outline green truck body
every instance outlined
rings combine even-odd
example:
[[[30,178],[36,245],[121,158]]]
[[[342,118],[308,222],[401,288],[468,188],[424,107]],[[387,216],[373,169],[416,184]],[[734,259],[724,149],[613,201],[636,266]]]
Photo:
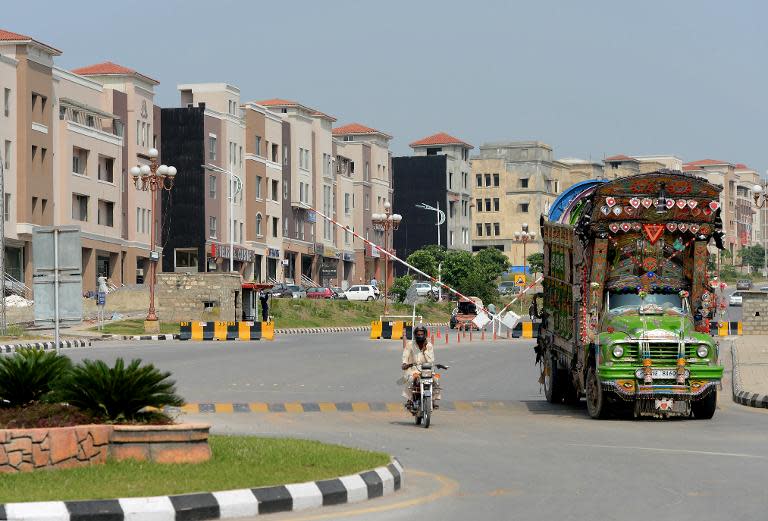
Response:
[[[575,402],[586,395],[588,413],[597,419],[620,409],[631,410],[635,416],[690,416],[710,419],[715,411],[717,392],[723,369],[719,362],[719,347],[709,332],[708,318],[715,306],[715,295],[706,269],[710,247],[722,247],[719,195],[721,188],[700,178],[674,171],[661,171],[606,181],[590,181],[566,191],[540,223],[544,246],[543,304],[536,352],[547,399],[552,402]]]

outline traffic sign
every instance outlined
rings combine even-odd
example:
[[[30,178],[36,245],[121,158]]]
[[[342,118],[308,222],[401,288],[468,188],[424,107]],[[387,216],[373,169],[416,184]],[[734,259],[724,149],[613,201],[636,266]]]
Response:
[[[516,274],[515,277],[514,281],[516,286],[525,286],[526,282],[526,276],[523,274]]]

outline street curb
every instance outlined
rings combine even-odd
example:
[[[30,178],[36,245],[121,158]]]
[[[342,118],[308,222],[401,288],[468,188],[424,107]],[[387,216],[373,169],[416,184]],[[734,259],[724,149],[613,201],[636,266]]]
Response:
[[[325,506],[363,501],[391,494],[400,489],[402,485],[404,469],[396,458],[392,458],[390,464],[356,474],[326,480],[249,489],[195,493],[181,495],[82,501],[56,501],[0,504],[0,521],[116,521],[128,519],[151,519],[155,521],[177,521],[219,519],[260,515],[270,513],[296,511]]]
[[[737,347],[735,342],[731,342],[731,347],[733,371],[732,382],[732,393],[734,401],[742,405],[757,408],[768,408],[768,395],[761,395],[757,393],[752,393],[743,389],[741,383],[738,361]]]
[[[346,332],[370,332],[371,326],[367,325],[365,326],[335,327],[300,328],[279,328],[275,329],[275,334],[312,334],[323,333]],[[440,327],[447,326],[447,323],[424,323],[424,327]]]
[[[29,348],[41,350],[56,350],[56,344],[53,340],[49,342],[35,342],[19,344],[0,345],[0,353],[12,353],[20,349]],[[59,343],[60,348],[92,347],[90,338],[85,340],[60,340]]]
[[[163,340],[167,341],[179,339],[179,334],[161,334],[157,335],[104,335],[97,340],[120,340],[125,341],[129,340],[136,341],[156,341]]]

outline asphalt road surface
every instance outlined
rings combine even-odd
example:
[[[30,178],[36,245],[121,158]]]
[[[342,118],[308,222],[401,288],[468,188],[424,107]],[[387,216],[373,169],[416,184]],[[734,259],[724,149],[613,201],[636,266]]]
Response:
[[[275,516],[271,519],[339,519],[368,520],[437,519],[454,521],[496,519],[619,520],[676,519],[751,520],[766,519],[768,497],[765,493],[765,478],[768,467],[768,412],[733,404],[726,379],[714,420],[590,420],[583,402],[579,408],[547,404],[541,392],[530,339],[455,343],[455,332],[450,345],[436,345],[437,361],[452,366],[443,377],[444,401],[478,402],[475,407],[436,411],[430,429],[416,428],[409,414],[393,409],[380,412],[241,412],[184,415],[184,420],[211,422],[218,433],[241,433],[308,438],[384,451],[399,457],[406,467],[405,488],[396,495],[359,504]],[[68,351],[73,358],[142,358],[174,373],[180,393],[190,402],[248,403],[259,402],[399,402],[400,342],[368,340],[363,334],[282,336],[273,342],[146,343],[125,345],[104,343],[95,348]],[[729,367],[729,340],[721,340],[727,371]]]

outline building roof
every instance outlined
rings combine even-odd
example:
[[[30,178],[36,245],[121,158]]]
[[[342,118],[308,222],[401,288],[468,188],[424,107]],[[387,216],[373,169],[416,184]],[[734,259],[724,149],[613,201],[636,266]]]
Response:
[[[46,49],[50,54],[57,55],[63,54],[60,50],[38,41],[29,36],[13,32],[0,29],[0,41],[5,42],[33,43]]]
[[[334,117],[328,114],[316,110],[312,112],[312,117],[317,117],[328,120],[328,121],[333,122],[337,121],[338,120]]]
[[[686,166],[700,166],[721,165],[730,165],[731,163],[727,161],[710,159],[699,160],[685,163]]]
[[[735,169],[739,170],[743,170],[754,171],[754,169],[750,168],[750,167],[743,163],[738,163],[735,165]]]
[[[392,136],[373,128],[357,123],[352,123],[332,129],[333,136],[353,135],[379,135],[388,139],[392,139]]]
[[[639,162],[638,160],[632,157],[626,155],[620,154],[612,156],[611,156],[604,159],[604,161],[608,161],[617,162],[626,161]]]
[[[471,149],[475,147],[467,143],[444,132],[440,132],[410,143],[410,147],[430,146],[443,145],[459,145]]]
[[[153,84],[158,85],[159,81],[147,76],[127,67],[108,61],[74,69],[72,71],[73,73],[84,76],[131,76]]]
[[[270,108],[287,108],[291,107],[296,108],[300,108],[309,112],[312,117],[319,117],[335,123],[336,118],[330,115],[304,105],[295,101],[278,98],[266,99],[268,100],[256,101],[255,103],[262,106]]]

